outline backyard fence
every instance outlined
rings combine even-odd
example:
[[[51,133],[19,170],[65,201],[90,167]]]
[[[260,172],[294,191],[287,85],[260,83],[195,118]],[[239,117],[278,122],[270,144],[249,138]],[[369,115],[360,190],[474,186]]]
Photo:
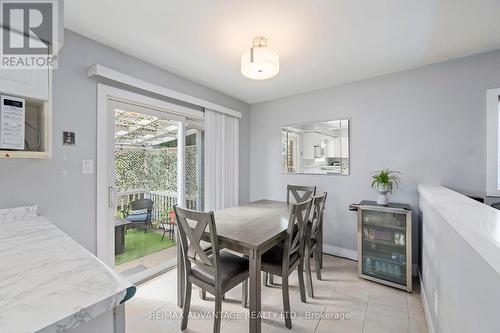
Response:
[[[117,190],[117,211],[125,209],[129,203],[137,199],[148,198],[154,202],[152,217],[153,222],[159,221],[166,209],[171,209],[177,202],[177,148],[165,148],[161,149],[149,150],[115,149],[115,186]],[[200,187],[197,166],[197,146],[187,146],[185,156],[186,181],[185,182],[186,200],[185,204],[188,209],[198,209],[198,199]]]
[[[152,221],[157,222],[166,217],[162,214],[168,209],[172,209],[177,202],[177,194],[170,192],[139,190],[130,190],[132,191],[120,192],[117,193],[117,204],[116,209],[118,213],[126,208],[130,202],[140,199],[147,198],[153,200]],[[198,208],[197,197],[190,196],[186,196],[185,203],[187,208],[195,210]]]
[[[118,192],[126,192],[133,191],[138,189],[150,191],[158,191],[172,193],[177,193],[177,148],[166,148],[150,150],[115,149],[115,186]],[[185,186],[186,196],[195,197],[198,193],[200,188],[197,164],[197,146],[187,146],[185,150]]]

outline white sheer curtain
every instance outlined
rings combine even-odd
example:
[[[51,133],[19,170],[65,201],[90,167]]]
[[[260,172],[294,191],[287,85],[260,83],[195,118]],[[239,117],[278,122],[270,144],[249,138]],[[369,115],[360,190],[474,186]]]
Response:
[[[207,109],[205,109],[205,193],[205,211],[221,209],[238,205],[239,203],[239,119],[225,114]]]

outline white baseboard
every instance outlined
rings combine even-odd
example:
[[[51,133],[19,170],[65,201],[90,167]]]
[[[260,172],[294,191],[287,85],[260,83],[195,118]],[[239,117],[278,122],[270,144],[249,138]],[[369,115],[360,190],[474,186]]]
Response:
[[[429,333],[436,333],[436,331],[434,328],[433,324],[427,296],[426,295],[424,287],[422,283],[422,279],[421,276],[420,271],[418,273],[419,277],[420,291],[421,295],[421,299],[424,310],[425,318]]]
[[[325,244],[323,244],[323,252],[329,254],[336,256],[347,258],[353,260],[357,261],[357,251],[347,249],[331,245]]]

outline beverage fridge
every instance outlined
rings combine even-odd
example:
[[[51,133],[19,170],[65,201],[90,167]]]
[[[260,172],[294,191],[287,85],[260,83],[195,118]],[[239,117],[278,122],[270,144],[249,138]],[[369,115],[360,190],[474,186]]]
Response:
[[[371,201],[362,201],[358,207],[358,270],[360,277],[412,292],[412,218],[410,205],[391,203],[386,206],[381,206]]]

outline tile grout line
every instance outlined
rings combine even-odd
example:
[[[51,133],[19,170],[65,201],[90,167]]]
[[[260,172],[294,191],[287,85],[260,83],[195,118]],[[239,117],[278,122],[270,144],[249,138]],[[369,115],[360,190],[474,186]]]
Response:
[[[335,295],[336,288],[337,286],[335,285],[330,295],[329,299],[327,303],[324,307],[321,314],[323,315],[325,312],[328,306],[332,300],[334,293]],[[321,316],[320,318],[316,324],[315,329],[314,327],[313,333],[316,332],[317,329],[322,319]]]
[[[323,311],[323,313],[324,313],[333,300],[335,294],[337,290],[338,284],[342,283],[341,282],[340,279],[335,285],[330,297]],[[322,319],[320,317],[320,321],[319,319],[318,322],[313,332],[314,333],[315,333]],[[344,266],[340,271],[340,275],[342,275],[346,270],[346,266]]]
[[[408,332],[411,333],[411,319],[409,305],[408,295],[410,294],[406,293],[406,304],[407,308],[408,322]]]
[[[364,332],[366,320],[368,308],[370,300],[372,289],[372,283],[370,283],[369,286],[368,299],[366,303],[365,314],[364,313],[363,323],[362,332]]]

